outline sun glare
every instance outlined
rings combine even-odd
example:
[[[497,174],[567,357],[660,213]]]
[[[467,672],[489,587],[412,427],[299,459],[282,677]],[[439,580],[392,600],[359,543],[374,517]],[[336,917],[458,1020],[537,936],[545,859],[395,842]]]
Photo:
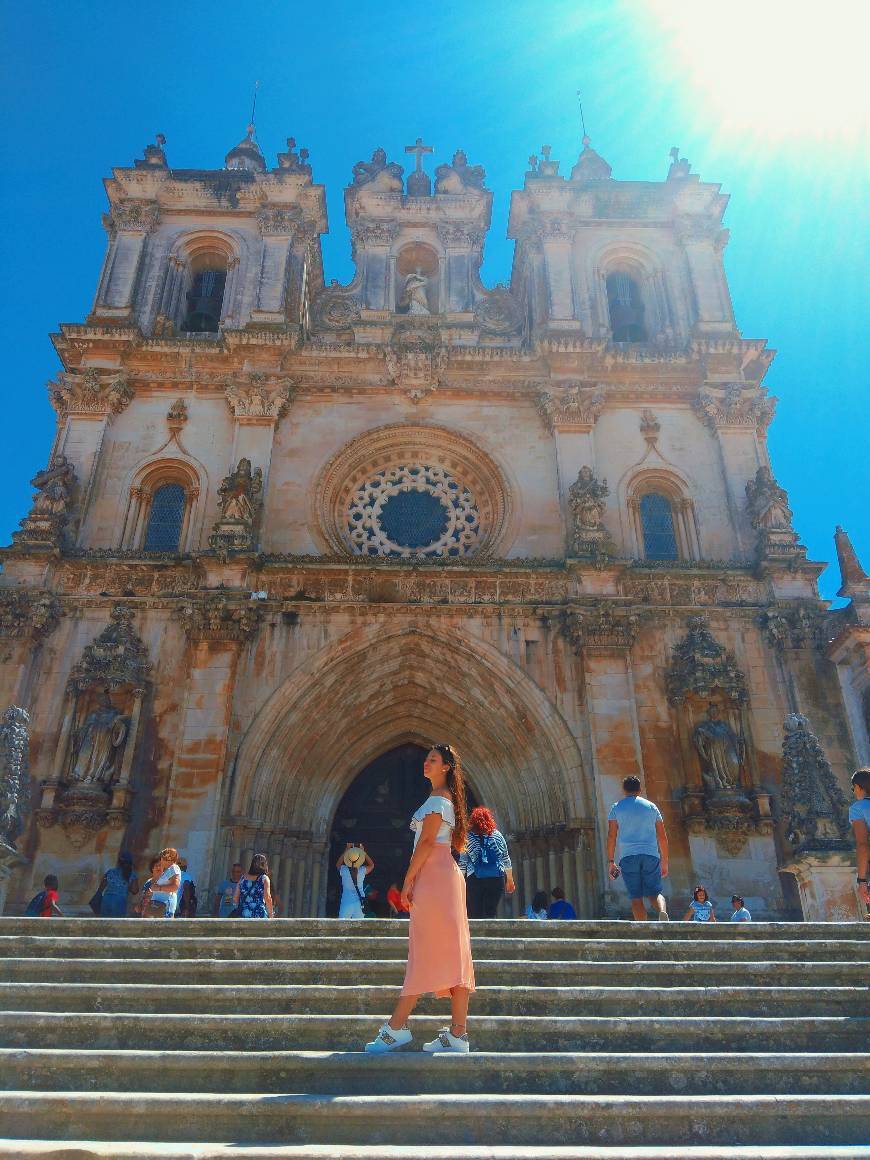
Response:
[[[670,53],[667,67],[674,67],[706,103],[724,130],[774,139],[802,136],[842,140],[856,138],[867,130],[870,95],[867,78],[866,48],[870,26],[870,2],[864,0],[732,0],[725,4],[702,0],[646,0],[649,12]]]

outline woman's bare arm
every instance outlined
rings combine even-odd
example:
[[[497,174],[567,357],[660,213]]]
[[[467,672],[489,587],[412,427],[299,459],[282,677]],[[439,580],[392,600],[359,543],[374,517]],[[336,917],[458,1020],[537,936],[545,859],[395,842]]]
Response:
[[[441,814],[432,812],[424,818],[419,838],[406,874],[404,883],[401,892],[403,906],[409,906],[411,901],[410,894],[413,884],[432,852],[443,819]]]

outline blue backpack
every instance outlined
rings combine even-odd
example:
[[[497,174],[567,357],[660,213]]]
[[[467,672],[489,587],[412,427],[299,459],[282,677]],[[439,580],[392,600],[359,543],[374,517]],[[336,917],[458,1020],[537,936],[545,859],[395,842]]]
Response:
[[[480,850],[474,865],[474,873],[477,878],[481,879],[501,877],[502,873],[499,863],[500,848],[494,837],[490,834],[480,837]]]
[[[25,916],[36,917],[41,915],[43,909],[47,890],[42,890],[31,899],[24,912]]]

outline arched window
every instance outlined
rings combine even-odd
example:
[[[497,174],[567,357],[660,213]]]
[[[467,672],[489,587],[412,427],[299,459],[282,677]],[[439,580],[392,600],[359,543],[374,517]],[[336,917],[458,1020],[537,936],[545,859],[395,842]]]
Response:
[[[187,309],[182,328],[187,333],[217,333],[220,325],[227,273],[225,268],[219,268],[213,258],[207,266],[193,272],[191,287],[187,294]]]
[[[656,560],[675,560],[679,557],[672,505],[667,497],[657,492],[649,492],[640,497],[639,505],[644,554],[645,559]]]
[[[613,342],[646,342],[648,337],[644,319],[644,306],[639,286],[632,276],[624,272],[613,272],[606,277],[606,287],[612,336]]]
[[[184,488],[180,483],[170,482],[157,487],[153,492],[143,544],[143,551],[178,551],[187,503],[187,496]]]

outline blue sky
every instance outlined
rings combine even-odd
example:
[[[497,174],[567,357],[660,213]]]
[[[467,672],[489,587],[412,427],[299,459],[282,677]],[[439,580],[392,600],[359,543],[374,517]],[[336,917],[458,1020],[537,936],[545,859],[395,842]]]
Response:
[[[357,3],[202,3],[0,2],[0,42],[6,169],[0,190],[4,237],[0,313],[7,364],[4,388],[4,485],[0,491],[0,540],[5,544],[30,503],[29,477],[45,463],[54,425],[44,386],[60,367],[47,335],[62,321],[82,321],[90,307],[105,245],[101,180],[116,165],[129,165],[158,131],[166,134],[169,163],[178,167],[219,167],[227,150],[244,135],[254,80],[260,80],[256,134],[271,165],[289,134],[310,149],[315,179],[326,184],[331,233],[324,241],[326,277],[345,281],[352,272],[341,198],[353,164],[380,145],[404,165],[403,146],[420,135],[437,149],[431,168],[462,146],[472,162],[484,165],[495,196],[483,274],[489,283],[509,279],[512,245],[504,239],[510,190],[520,187],[528,155],[547,142],[568,172],[580,149],[576,90],[582,90],[588,131],[619,179],[663,179],[675,143],[704,180],[721,182],[732,199],[724,223],[732,230],[726,261],[738,323],[746,338],[765,337],[779,353],[765,383],[781,402],[769,437],[775,472],[790,494],[797,527],[814,560],[833,560],[833,525],[843,523],[869,569],[867,374],[863,347],[867,339],[867,121],[861,121],[858,0],[832,0],[822,8],[770,0],[593,2]],[[835,566],[822,575],[822,593],[832,598],[838,585]]]

